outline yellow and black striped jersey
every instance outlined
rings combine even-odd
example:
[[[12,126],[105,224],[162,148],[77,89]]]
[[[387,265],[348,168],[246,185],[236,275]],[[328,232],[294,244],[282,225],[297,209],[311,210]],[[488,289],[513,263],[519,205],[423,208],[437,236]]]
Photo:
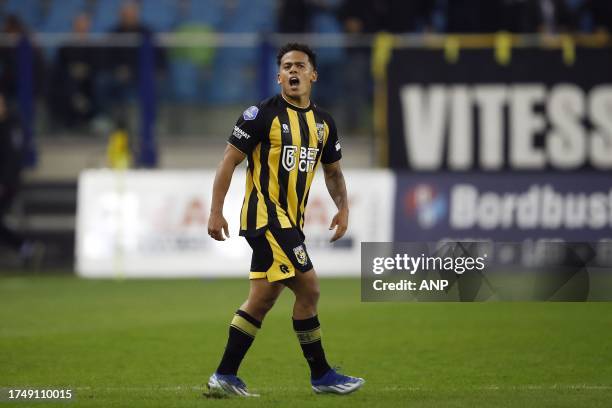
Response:
[[[312,181],[319,162],[332,163],[341,158],[341,148],[338,138],[335,124],[331,116],[312,103],[308,108],[300,108],[288,103],[281,95],[277,95],[245,110],[235,125],[228,142],[248,156],[248,164],[246,178],[246,190],[241,212],[240,236],[255,236],[264,232],[269,225],[281,228],[296,228],[301,232],[304,222],[304,214]]]

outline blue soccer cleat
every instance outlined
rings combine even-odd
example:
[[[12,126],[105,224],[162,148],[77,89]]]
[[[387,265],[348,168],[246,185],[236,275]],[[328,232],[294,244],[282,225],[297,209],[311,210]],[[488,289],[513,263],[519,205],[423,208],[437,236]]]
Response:
[[[207,386],[208,386],[209,392],[208,396],[213,397],[226,397],[234,395],[244,397],[259,397],[259,394],[254,394],[249,392],[245,383],[238,377],[234,375],[225,375],[214,373],[209,379]]]
[[[337,373],[334,369],[330,369],[324,376],[316,380],[311,380],[312,389],[317,393],[349,394],[359,389],[366,381],[362,378],[347,376]]]

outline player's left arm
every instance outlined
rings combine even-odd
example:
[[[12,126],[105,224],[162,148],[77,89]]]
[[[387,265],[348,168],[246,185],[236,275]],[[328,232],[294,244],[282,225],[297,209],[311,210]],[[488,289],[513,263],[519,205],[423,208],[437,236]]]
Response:
[[[335,161],[335,162],[323,165],[326,187],[338,210],[331,222],[329,229],[331,230],[336,228],[336,231],[330,241],[331,243],[341,238],[347,230],[349,218],[349,211],[347,193],[345,180],[340,165],[340,160]]]

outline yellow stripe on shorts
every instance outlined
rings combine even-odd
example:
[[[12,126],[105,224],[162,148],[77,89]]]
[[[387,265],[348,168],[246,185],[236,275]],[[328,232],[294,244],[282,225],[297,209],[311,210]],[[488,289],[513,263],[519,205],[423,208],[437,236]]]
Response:
[[[268,281],[271,282],[288,278],[295,276],[295,269],[291,261],[269,229],[265,231],[265,236],[271,248],[273,255],[273,262],[267,273]],[[286,272],[281,270],[281,266],[286,267]]]

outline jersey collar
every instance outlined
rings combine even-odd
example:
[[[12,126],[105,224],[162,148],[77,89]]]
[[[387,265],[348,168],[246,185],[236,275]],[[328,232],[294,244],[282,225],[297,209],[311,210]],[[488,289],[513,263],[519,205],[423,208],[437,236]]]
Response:
[[[306,108],[302,108],[295,105],[287,101],[282,94],[278,94],[280,98],[280,99],[285,106],[293,110],[295,110],[299,112],[306,112],[312,109],[313,105],[312,99],[309,104]]]

